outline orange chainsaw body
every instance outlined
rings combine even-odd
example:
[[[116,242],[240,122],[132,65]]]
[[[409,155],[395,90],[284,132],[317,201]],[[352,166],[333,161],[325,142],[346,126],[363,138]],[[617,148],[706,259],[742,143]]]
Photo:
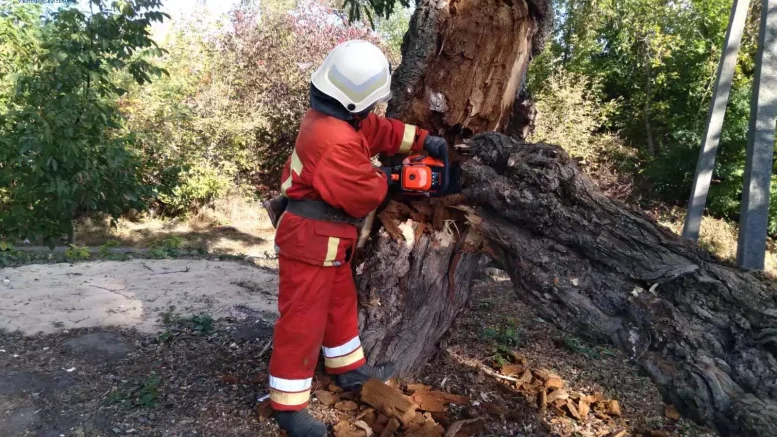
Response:
[[[407,160],[392,173],[391,178],[393,183],[398,183],[402,191],[408,194],[427,195],[434,195],[443,188],[444,179],[445,163],[441,160],[418,154],[407,156]]]

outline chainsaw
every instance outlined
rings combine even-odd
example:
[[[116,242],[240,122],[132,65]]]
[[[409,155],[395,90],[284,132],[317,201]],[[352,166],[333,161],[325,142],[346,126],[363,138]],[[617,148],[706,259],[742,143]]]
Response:
[[[403,160],[401,164],[390,167],[382,167],[383,171],[389,176],[389,189],[404,196],[437,197],[460,192],[459,175],[459,165],[451,165],[446,155],[442,160],[419,154],[412,154]]]

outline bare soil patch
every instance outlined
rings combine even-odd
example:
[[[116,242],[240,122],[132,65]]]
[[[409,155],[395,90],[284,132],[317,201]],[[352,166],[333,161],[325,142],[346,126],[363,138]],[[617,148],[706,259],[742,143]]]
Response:
[[[82,263],[37,264],[0,270],[0,328],[9,331],[20,330],[26,334],[53,333],[63,329],[70,329],[113,326],[136,329],[141,332],[155,333],[162,329],[161,323],[164,313],[174,312],[187,315],[205,313],[216,319],[227,317],[239,317],[242,313],[255,312],[271,323],[276,316],[277,275],[273,270],[257,268],[246,263],[189,259],[135,260],[123,262],[109,261]]]

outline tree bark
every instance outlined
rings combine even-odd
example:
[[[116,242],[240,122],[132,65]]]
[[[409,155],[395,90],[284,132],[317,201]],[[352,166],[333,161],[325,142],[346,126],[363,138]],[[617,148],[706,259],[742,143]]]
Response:
[[[508,123],[515,98],[522,85],[531,54],[540,50],[550,31],[551,11],[549,0],[518,0],[511,2],[493,0],[419,1],[403,43],[403,61],[393,77],[394,97],[388,110],[389,116],[430,130],[433,134],[445,136],[451,143],[481,131],[503,129]],[[406,199],[397,199],[400,203],[394,203],[375,220],[371,237],[357,256],[355,278],[360,298],[360,323],[362,342],[370,362],[393,361],[403,377],[418,373],[434,352],[438,342],[469,298],[472,278],[482,254],[477,252],[477,242],[469,238],[466,224],[450,214],[451,199],[417,201],[411,209]]]
[[[471,231],[483,236],[486,252],[508,272],[519,296],[533,306],[541,316],[566,330],[595,341],[612,343],[629,353],[661,389],[665,398],[690,418],[716,427],[725,436],[777,436],[777,286],[754,272],[745,272],[715,259],[705,251],[655,223],[641,212],[634,211],[602,195],[561,148],[543,144],[520,144],[500,134],[482,134],[471,139],[471,152],[475,157],[462,165],[467,208]]]

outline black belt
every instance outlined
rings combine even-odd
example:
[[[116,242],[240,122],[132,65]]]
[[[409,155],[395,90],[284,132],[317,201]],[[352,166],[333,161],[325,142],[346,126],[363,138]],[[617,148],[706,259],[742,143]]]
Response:
[[[332,206],[322,201],[302,199],[303,200],[292,199],[288,199],[288,204],[286,211],[290,212],[298,216],[310,219],[338,223],[345,223],[360,227],[363,225],[363,219],[358,219],[349,215],[341,209]]]

